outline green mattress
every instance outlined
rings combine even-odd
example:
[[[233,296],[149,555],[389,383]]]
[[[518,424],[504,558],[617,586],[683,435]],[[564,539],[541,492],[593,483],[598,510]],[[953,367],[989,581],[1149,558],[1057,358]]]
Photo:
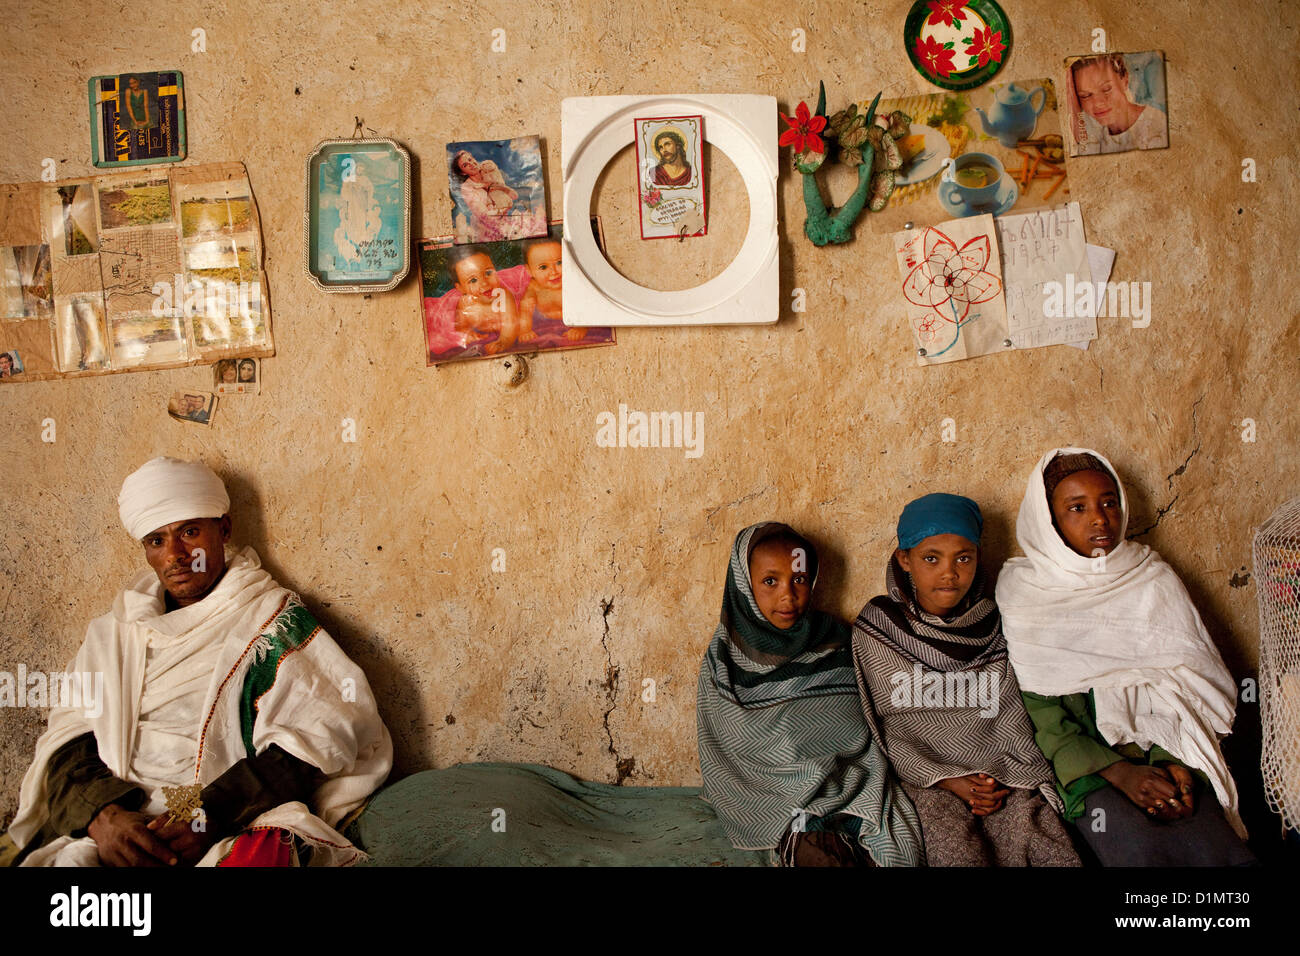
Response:
[[[348,838],[370,855],[368,866],[767,866],[768,852],[734,850],[714,813],[695,788],[627,787],[581,781],[552,768],[534,764],[479,763],[417,773],[381,790],[347,831]]]

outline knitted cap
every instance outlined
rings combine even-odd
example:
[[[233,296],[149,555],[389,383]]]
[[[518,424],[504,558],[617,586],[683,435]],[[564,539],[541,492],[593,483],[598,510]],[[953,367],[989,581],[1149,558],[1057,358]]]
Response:
[[[1043,477],[1047,498],[1050,505],[1055,488],[1067,477],[1074,473],[1087,470],[1095,470],[1114,478],[1109,469],[1093,455],[1084,453],[1059,454],[1051,460],[1043,470]]]

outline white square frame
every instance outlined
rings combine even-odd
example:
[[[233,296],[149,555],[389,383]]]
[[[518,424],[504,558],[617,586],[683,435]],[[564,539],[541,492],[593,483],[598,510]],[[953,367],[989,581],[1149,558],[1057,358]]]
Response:
[[[775,97],[743,94],[700,95],[569,97],[562,101],[562,145],[564,244],[563,315],[568,326],[760,325],[778,321],[780,304],[777,217],[777,111]],[[747,185],[750,212],[749,228],[737,256],[719,275],[689,290],[661,291],[639,286],[618,273],[600,251],[588,224],[596,181],[612,158],[632,142],[634,117],[649,115],[703,115],[705,140],[725,152]]]

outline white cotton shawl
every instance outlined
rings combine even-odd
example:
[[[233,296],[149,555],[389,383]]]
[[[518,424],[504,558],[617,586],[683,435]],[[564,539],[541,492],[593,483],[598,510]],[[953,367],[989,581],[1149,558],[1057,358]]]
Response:
[[[81,734],[94,732],[101,759],[117,777],[136,783],[130,773],[143,693],[148,633],[202,643],[214,639],[221,643],[203,704],[202,751],[187,783],[209,784],[246,755],[240,724],[240,697],[245,677],[266,640],[261,636],[279,611],[298,598],[274,582],[251,547],[237,554],[227,551],[228,569],[211,593],[195,604],[165,614],[161,585],[153,571],[143,573],[115,599],[112,612],[92,621],[70,671],[104,674],[102,714],[90,718],[81,708],[52,707],[48,729],[37,742],[35,756],[20,789],[20,808],[8,834],[22,848],[49,818],[45,779],[47,762],[57,749]],[[313,863],[350,863],[364,856],[333,828],[383,782],[392,765],[392,743],[364,674],[323,630],[282,658],[275,682],[258,701],[252,739],[256,754],[274,744],[323,771],[327,778],[311,796],[309,804],[289,803],[268,810],[249,825],[287,828],[316,847]],[[29,856],[24,865],[56,865],[94,859],[93,841],[63,837]],[[199,864],[214,864],[229,848],[231,837],[216,844]]]
[[[1206,773],[1230,823],[1243,838],[1246,832],[1237,813],[1237,791],[1218,744],[1230,731],[1235,712],[1235,685],[1177,574],[1151,548],[1123,538],[1129,516],[1127,498],[1116,476],[1121,506],[1120,544],[1102,559],[1081,556],[1066,544],[1053,524],[1042,471],[1057,454],[1091,454],[1116,475],[1108,460],[1091,449],[1063,448],[1047,452],[1032,471],[1017,520],[1017,540],[1025,555],[1006,561],[995,589],[1011,661],[1022,690],[1051,697],[1094,691],[1097,729],[1113,746],[1133,742],[1145,749],[1157,744],[1190,766]]]

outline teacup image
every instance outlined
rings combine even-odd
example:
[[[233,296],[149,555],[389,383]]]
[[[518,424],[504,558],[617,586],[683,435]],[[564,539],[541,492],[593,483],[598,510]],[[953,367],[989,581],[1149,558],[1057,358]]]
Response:
[[[953,159],[943,173],[940,188],[943,199],[950,204],[962,202],[970,206],[991,205],[996,199],[1004,173],[1004,166],[997,157],[982,152],[967,152]]]

